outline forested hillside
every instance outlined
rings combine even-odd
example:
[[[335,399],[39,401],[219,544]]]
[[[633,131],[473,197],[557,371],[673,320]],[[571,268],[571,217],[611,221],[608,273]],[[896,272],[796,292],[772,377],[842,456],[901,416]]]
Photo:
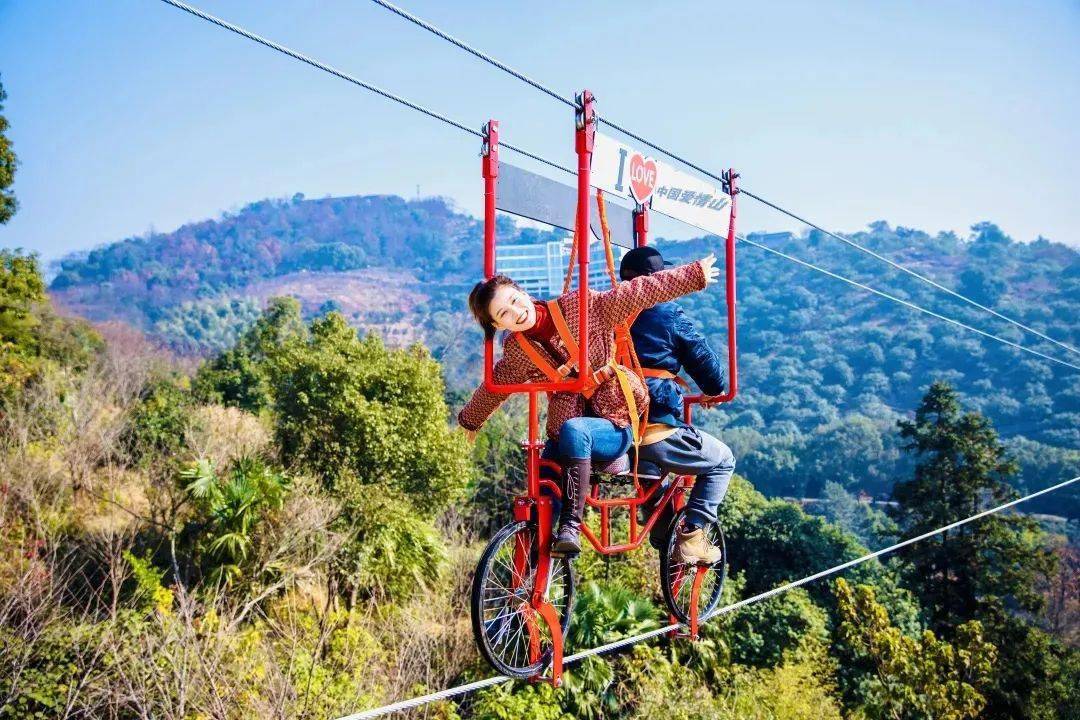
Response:
[[[952,382],[966,404],[988,415],[1022,465],[1020,485],[1039,488],[1080,465],[1080,374],[850,287],[843,283],[745,245],[739,249],[740,397],[729,406],[700,416],[703,423],[722,434],[736,449],[740,465],[768,495],[818,496],[828,481],[876,495],[887,494],[896,478],[910,471],[894,428],[936,378]],[[307,200],[298,195],[289,201],[261,201],[218,220],[188,225],[172,233],[129,239],[62,262],[50,292],[66,308],[95,319],[122,318],[185,351],[215,352],[231,345],[272,295],[298,296],[307,317],[338,309],[357,327],[377,331],[394,342],[424,341],[442,363],[452,400],[458,401],[479,376],[479,334],[467,316],[464,299],[480,265],[481,224],[437,199],[407,201],[388,195]],[[1028,243],[1015,242],[990,223],[974,225],[970,237],[928,233],[878,222],[853,238],[984,304],[1074,346],[1080,345],[1080,254],[1065,245],[1041,239]],[[756,237],[759,241],[1048,354],[1069,354],[818,233]],[[686,298],[684,305],[717,348],[726,346],[726,322],[723,295],[715,291]],[[674,259],[688,259],[720,247],[711,239],[659,244]],[[504,242],[529,242],[550,237],[503,219],[499,230]],[[1080,502],[1075,494],[1038,507],[1080,517]]]
[[[480,547],[511,515],[509,497],[520,488],[523,414],[518,400],[484,427],[472,448],[450,422],[442,369],[425,348],[389,349],[376,335],[361,336],[335,311],[306,322],[294,298],[274,299],[234,344],[190,374],[130,333],[97,331],[53,312],[33,258],[4,251],[0,263],[0,559],[0,717],[111,718],[332,718],[489,675],[471,640],[466,598]],[[697,644],[669,636],[570,668],[558,691],[545,684],[510,683],[432,706],[415,717],[482,720],[529,718],[609,720],[813,720],[927,718],[1026,720],[1076,717],[1080,709],[1077,579],[1076,525],[1048,534],[1030,517],[1001,514],[949,533],[949,543],[928,542],[710,621]],[[830,483],[826,519],[810,516],[795,503],[763,497],[748,471],[736,478],[721,508],[731,572],[724,599],[731,603],[1011,497],[1006,481],[1015,469],[987,420],[966,410],[947,384],[937,383],[919,400],[915,420],[893,430],[913,443],[911,459],[920,466],[897,487],[898,505],[888,517]],[[579,586],[566,647],[574,653],[668,623],[652,549],[605,559],[588,549],[574,564]],[[628,529],[622,516],[612,532]]]

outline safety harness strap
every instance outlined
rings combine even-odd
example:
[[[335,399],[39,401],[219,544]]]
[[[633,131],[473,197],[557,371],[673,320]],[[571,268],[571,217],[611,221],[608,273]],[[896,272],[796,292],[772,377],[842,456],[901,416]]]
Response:
[[[565,376],[561,374],[553,366],[533,344],[520,333],[514,333],[515,338],[521,348],[537,368],[553,382],[559,382],[565,379]]]
[[[556,300],[549,300],[546,304],[551,318],[561,339],[569,354],[568,366],[576,367],[579,350],[578,344],[571,331],[569,326],[566,321]],[[578,302],[587,302],[588,298],[579,297]]]
[[[625,368],[612,363],[616,378],[625,397],[629,412],[632,432],[632,436],[635,448],[640,444],[642,428],[641,416],[638,411],[635,397],[631,387],[627,371]]]

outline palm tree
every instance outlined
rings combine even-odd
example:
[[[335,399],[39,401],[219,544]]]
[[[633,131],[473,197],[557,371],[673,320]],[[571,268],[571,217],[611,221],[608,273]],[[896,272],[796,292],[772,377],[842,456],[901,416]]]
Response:
[[[589,582],[578,596],[570,629],[570,643],[574,648],[581,649],[594,647],[628,636],[645,632],[659,627],[658,610],[653,603],[622,587],[602,587],[594,582]],[[614,690],[615,675],[608,661],[594,656],[586,660],[566,675],[566,696],[569,708],[576,717],[595,719],[614,716],[620,704]]]
[[[288,477],[274,470],[264,460],[254,457],[243,457],[235,460],[224,479],[218,476],[209,460],[200,459],[181,471],[181,478],[185,483],[185,488],[204,518],[204,534],[199,543],[199,550],[213,563],[206,574],[210,581],[228,586],[241,577],[245,563],[251,555],[255,529],[267,512],[280,509],[291,483]]]

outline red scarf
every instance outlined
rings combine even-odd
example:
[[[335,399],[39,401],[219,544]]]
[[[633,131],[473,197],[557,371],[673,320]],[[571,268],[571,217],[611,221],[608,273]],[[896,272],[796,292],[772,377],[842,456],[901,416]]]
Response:
[[[545,303],[534,301],[536,321],[534,326],[523,332],[528,339],[544,344],[548,343],[555,339],[556,335],[556,330],[554,322]]]
[[[529,340],[539,344],[550,357],[558,365],[562,364],[562,357],[556,348],[554,342],[557,337],[557,329],[546,304],[533,300],[534,304],[536,319],[534,326],[522,333]]]

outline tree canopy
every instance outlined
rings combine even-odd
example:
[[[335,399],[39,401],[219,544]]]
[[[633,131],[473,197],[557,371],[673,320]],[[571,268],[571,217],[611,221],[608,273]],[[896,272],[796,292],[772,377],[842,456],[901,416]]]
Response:
[[[18,161],[11,142],[7,135],[9,128],[9,123],[3,113],[4,105],[7,95],[0,81],[0,225],[8,222],[18,209],[17,200],[11,188],[14,182]]]

